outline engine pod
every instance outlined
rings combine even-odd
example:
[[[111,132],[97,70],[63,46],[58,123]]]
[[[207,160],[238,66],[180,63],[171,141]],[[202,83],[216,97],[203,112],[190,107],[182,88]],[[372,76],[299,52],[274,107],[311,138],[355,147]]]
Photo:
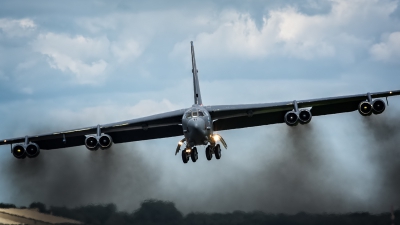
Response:
[[[85,141],[85,145],[87,149],[93,151],[98,150],[99,146],[97,138],[93,136],[90,136],[86,137]]]
[[[307,124],[311,121],[312,117],[312,116],[311,112],[307,109],[303,109],[299,111],[299,122],[302,124]]]
[[[385,110],[386,106],[383,100],[379,99],[377,99],[372,102],[373,113],[376,114],[380,114]]]
[[[21,144],[16,144],[12,149],[12,153],[15,158],[21,159],[26,158],[26,151],[23,145]]]
[[[29,158],[33,158],[38,156],[40,154],[40,150],[39,146],[35,143],[31,143],[27,145],[25,149],[26,153]]]
[[[108,134],[103,134],[103,136],[102,134],[98,140],[98,142],[102,150],[110,148],[112,144],[112,140],[111,136],[107,135]]]
[[[364,116],[368,116],[372,114],[373,108],[371,103],[367,101],[364,101],[360,103],[358,109],[359,113]]]
[[[290,111],[286,113],[284,117],[285,123],[290,126],[296,126],[298,124],[299,120],[298,114],[297,113],[293,111]]]

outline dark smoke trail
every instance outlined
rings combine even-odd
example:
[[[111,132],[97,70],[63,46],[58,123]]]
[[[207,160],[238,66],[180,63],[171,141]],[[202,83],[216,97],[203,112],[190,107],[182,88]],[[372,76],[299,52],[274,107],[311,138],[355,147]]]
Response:
[[[143,163],[139,151],[132,142],[131,144],[114,145],[109,150],[93,152],[88,151],[85,147],[79,147],[60,150],[42,151],[39,157],[32,159],[18,160],[11,158],[5,164],[1,166],[3,170],[2,182],[6,182],[14,203],[26,205],[34,201],[44,202],[45,204],[75,206],[85,204],[94,204],[115,202],[119,207],[133,209],[138,207],[140,202],[156,191],[153,187],[158,186],[159,173],[149,166]]]
[[[400,185],[400,120],[398,115],[394,115],[394,112],[390,111],[381,115],[362,118],[363,123],[365,128],[365,132],[369,134],[369,145],[372,147],[369,151],[370,160],[371,164],[377,167],[376,187],[379,191],[376,202],[379,206],[388,208],[392,204],[400,204],[400,191],[399,193]]]
[[[369,211],[374,213],[387,211],[392,202],[398,204],[399,200],[399,154],[400,138],[399,125],[390,114],[360,119],[372,119],[372,123],[376,120],[377,124],[371,124],[371,128],[363,129],[363,123],[357,123],[359,116],[355,113],[343,117],[342,123],[349,122],[339,129],[350,126],[357,131],[362,130],[372,130],[366,133],[362,132],[355,133],[343,140],[328,135],[327,129],[335,128],[333,124],[318,123],[324,119],[314,121],[306,126],[288,127],[284,125],[276,125],[268,134],[256,148],[248,149],[238,149],[241,153],[225,152],[222,160],[226,160],[228,154],[252,155],[240,163],[254,165],[252,169],[228,162],[209,163],[208,168],[202,169],[208,178],[202,180],[200,189],[193,194],[189,191],[181,195],[188,196],[185,200],[177,199],[177,205],[185,212],[191,211],[222,212],[237,210],[260,210],[273,213],[295,213],[302,211],[317,213],[323,212],[342,213],[354,211]],[[362,138],[363,143],[370,140],[372,144],[358,145],[357,138]],[[369,158],[372,165],[367,164]],[[373,144],[374,139],[380,139]],[[337,146],[334,142],[340,142]],[[378,173],[373,172],[378,169]]]

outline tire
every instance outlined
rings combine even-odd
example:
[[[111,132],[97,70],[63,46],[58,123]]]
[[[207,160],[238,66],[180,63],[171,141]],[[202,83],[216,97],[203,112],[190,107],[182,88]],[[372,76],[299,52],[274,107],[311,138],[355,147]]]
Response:
[[[189,157],[186,153],[186,149],[182,150],[182,160],[184,164],[185,162],[185,164],[189,161]]]
[[[217,144],[214,148],[214,153],[217,160],[218,158],[218,161],[221,157],[221,149],[219,144]]]
[[[209,160],[209,162],[212,158],[212,150],[210,146],[207,146],[205,151],[207,160]]]
[[[191,160],[194,162],[196,162],[198,159],[198,152],[196,147],[192,148],[190,156],[191,156]]]

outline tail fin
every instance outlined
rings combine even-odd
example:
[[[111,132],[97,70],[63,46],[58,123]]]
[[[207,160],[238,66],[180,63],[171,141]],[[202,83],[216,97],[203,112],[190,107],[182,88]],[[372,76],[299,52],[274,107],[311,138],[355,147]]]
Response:
[[[198,74],[198,71],[196,65],[195,54],[194,50],[193,41],[191,41],[191,47],[192,65],[193,80],[194,90],[194,104],[201,105],[202,105],[202,101],[201,96],[199,82],[197,72]]]

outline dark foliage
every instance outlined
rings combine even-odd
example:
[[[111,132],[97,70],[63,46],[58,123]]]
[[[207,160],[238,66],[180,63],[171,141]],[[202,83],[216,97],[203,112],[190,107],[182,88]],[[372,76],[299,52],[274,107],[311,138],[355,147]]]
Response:
[[[344,214],[330,214],[326,213],[320,214],[313,214],[301,212],[294,215],[280,214],[270,214],[258,211],[251,212],[235,211],[231,213],[191,213],[182,217],[182,213],[177,210],[173,202],[154,200],[147,200],[142,202],[140,208],[132,213],[118,212],[115,204],[82,206],[70,209],[66,207],[51,207],[46,212],[46,207],[43,203],[35,202],[29,205],[29,208],[38,208],[41,212],[50,213],[54,215],[77,220],[89,225],[128,225],[132,224],[149,225],[169,224],[174,225],[241,225],[249,224],[256,225],[262,224],[278,225],[335,225],[339,224],[344,225],[355,225],[359,224],[368,225],[384,225],[391,224],[391,213],[373,214],[365,212],[359,212]],[[12,204],[8,204],[0,203],[0,208],[17,208]],[[397,220],[400,220],[400,209],[395,212],[396,220],[394,224],[400,224]]]
[[[16,208],[16,206],[14,204],[0,203],[0,208]]]
[[[38,209],[39,211],[39,212],[43,213],[47,213],[46,206],[44,203],[38,202],[34,202],[30,204],[28,208],[33,209]]]
[[[141,224],[139,223],[145,222],[149,224],[177,224],[181,222],[183,217],[181,213],[175,207],[174,203],[156,200],[147,200],[141,203],[141,207],[133,213],[133,222]]]

